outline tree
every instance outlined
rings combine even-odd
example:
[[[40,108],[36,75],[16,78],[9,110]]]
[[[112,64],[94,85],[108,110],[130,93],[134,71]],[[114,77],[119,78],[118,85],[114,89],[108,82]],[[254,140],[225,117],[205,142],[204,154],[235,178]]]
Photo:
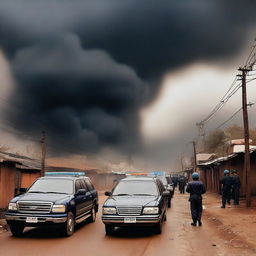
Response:
[[[224,131],[222,130],[214,130],[206,137],[205,142],[205,151],[208,153],[214,153],[218,155],[222,155],[226,153],[227,149],[227,145],[226,144],[227,138]]]

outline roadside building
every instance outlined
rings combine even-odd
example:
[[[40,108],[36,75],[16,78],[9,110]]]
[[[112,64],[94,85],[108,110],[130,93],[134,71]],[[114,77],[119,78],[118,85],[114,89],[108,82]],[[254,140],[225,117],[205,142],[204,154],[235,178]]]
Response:
[[[15,154],[3,152],[0,152],[0,208],[6,208],[10,199],[12,198],[22,190],[30,186],[40,175],[40,162],[37,160],[23,156]]]
[[[220,180],[223,176],[224,169],[233,170],[237,170],[241,180],[242,185],[241,188],[241,195],[244,196],[246,191],[245,186],[246,188],[245,179],[245,174],[243,173],[244,163],[244,151],[233,153],[225,157],[221,157],[210,161],[205,162],[201,162],[197,164],[200,174],[202,180],[205,184],[208,191],[220,193],[221,191]],[[252,195],[256,195],[256,149],[252,148],[250,151],[251,167],[250,177],[251,181],[251,189]]]

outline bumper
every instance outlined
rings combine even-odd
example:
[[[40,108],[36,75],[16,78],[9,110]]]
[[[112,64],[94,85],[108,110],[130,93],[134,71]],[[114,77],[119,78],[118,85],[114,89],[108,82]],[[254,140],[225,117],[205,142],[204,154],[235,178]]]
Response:
[[[127,226],[134,225],[153,225],[159,222],[161,218],[161,216],[159,215],[151,215],[133,216],[127,216],[109,215],[102,215],[102,220],[104,224],[108,224],[123,225]],[[128,223],[124,220],[127,218],[134,218],[134,217],[136,218],[136,222]]]
[[[36,215],[17,213],[6,213],[5,216],[7,223],[15,222],[17,221],[25,225],[32,226],[39,226],[41,223],[41,225],[44,223],[53,224],[57,224],[66,222],[67,218],[67,214],[62,214],[40,215]],[[37,218],[37,222],[35,223],[27,222],[27,217],[35,217]]]

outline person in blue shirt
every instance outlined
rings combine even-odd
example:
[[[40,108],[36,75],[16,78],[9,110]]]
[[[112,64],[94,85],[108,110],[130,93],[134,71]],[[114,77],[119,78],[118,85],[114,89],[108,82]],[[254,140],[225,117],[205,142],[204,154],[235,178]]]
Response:
[[[191,214],[193,222],[191,224],[192,226],[196,226],[198,221],[198,225],[201,226],[202,224],[201,220],[202,214],[202,193],[203,195],[206,191],[205,186],[200,180],[199,182],[199,174],[196,172],[195,171],[192,175],[192,177],[193,181],[189,182],[187,186],[186,191],[187,192],[190,194],[189,200],[190,202]]]
[[[221,208],[225,208],[226,207],[226,203],[230,204],[231,196],[232,180],[232,176],[231,178],[229,170],[224,170],[224,176],[221,180],[222,190],[222,204]]]

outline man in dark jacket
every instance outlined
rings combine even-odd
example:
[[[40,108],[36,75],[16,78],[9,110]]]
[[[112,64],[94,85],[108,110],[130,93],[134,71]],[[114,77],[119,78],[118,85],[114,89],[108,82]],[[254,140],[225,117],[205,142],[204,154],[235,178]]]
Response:
[[[222,204],[221,208],[225,208],[226,207],[226,203],[230,204],[231,194],[232,181],[232,177],[230,177],[230,175],[229,170],[224,170],[224,176],[221,180],[222,190]]]
[[[179,190],[181,194],[185,194],[186,179],[184,176],[181,176],[178,181],[179,186]]]
[[[189,182],[187,186],[186,192],[190,193],[189,201],[190,201],[191,212],[193,223],[192,221],[191,225],[196,226],[197,222],[200,227],[202,224],[201,220],[202,212],[202,193],[203,195],[206,191],[204,184],[200,181],[199,180],[199,174],[196,172],[195,171],[192,175],[192,177],[193,181]]]
[[[236,170],[233,170],[232,173],[232,191],[234,202],[235,205],[239,205],[240,189],[241,184],[240,177],[238,175]]]

